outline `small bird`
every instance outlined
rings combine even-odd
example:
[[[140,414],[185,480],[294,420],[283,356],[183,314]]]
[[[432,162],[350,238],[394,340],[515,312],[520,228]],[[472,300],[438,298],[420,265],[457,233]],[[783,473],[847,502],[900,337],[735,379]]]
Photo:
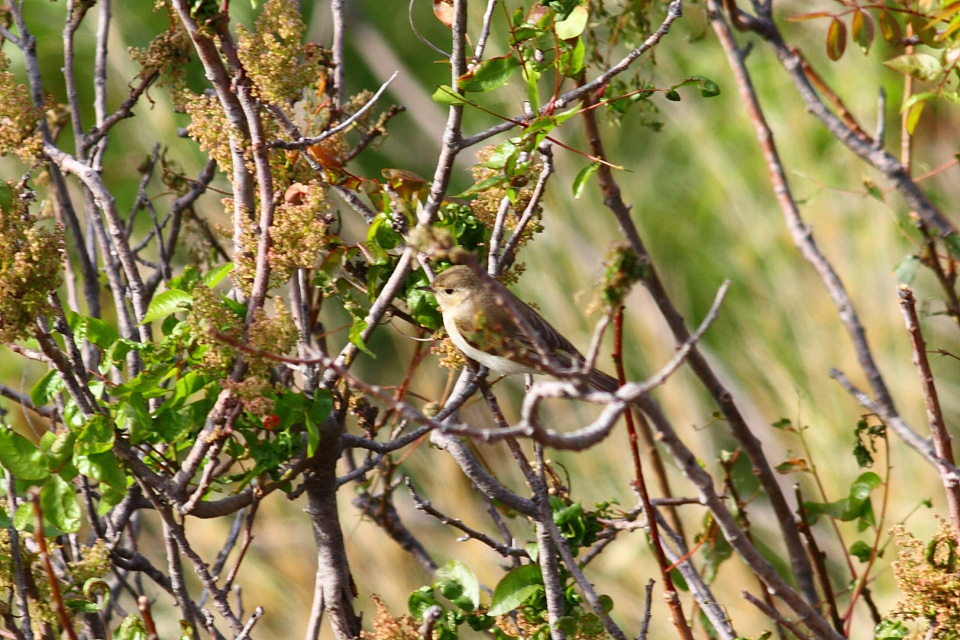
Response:
[[[433,291],[439,305],[446,331],[457,348],[467,357],[501,375],[553,373],[545,368],[535,340],[525,330],[523,323],[537,336],[556,368],[574,372],[583,368],[586,359],[573,345],[533,309],[497,281],[480,277],[470,266],[456,265],[437,275],[431,287],[421,287]],[[620,386],[613,377],[593,369],[580,377],[584,382],[599,390],[613,392]]]

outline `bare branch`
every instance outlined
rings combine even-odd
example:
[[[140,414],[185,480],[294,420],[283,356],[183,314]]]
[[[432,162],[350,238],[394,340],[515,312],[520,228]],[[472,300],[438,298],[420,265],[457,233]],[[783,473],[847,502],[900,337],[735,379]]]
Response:
[[[955,535],[960,541],[960,481],[950,470],[954,463],[954,457],[950,434],[946,427],[941,409],[934,379],[927,356],[926,344],[922,334],[916,309],[916,300],[911,290],[905,285],[901,285],[899,292],[900,303],[913,352],[913,361],[917,369],[921,383],[928,421],[931,429],[935,451],[939,460],[949,463],[938,466]]]
[[[404,480],[417,509],[433,517],[446,524],[462,531],[466,535],[459,540],[474,539],[490,547],[505,557],[530,557],[526,550],[501,544],[489,536],[466,525],[460,519],[447,516],[438,510],[428,501],[421,498],[414,488],[408,476]]]

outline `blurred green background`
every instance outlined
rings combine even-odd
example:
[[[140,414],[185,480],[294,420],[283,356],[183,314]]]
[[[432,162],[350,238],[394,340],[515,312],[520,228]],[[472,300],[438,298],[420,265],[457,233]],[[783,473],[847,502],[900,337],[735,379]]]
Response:
[[[610,160],[628,169],[616,175],[671,297],[693,327],[701,320],[723,279],[733,283],[720,315],[701,345],[775,463],[802,451],[796,437],[769,427],[781,417],[808,426],[807,438],[830,500],[841,499],[860,472],[851,454],[854,426],[863,412],[827,375],[831,366],[844,370],[859,387],[866,388],[849,342],[821,281],[792,245],[726,61],[699,3],[691,4],[639,73],[660,88],[696,74],[718,82],[722,95],[705,100],[689,87],[678,104],[654,95],[661,132],[640,125],[652,112],[630,112],[619,126],[602,126]],[[881,177],[836,142],[806,110],[772,54],[759,42],[747,60],[802,212],[854,299],[880,367],[902,414],[921,434],[927,435],[922,401],[897,300],[894,266],[915,249],[903,201],[890,192],[883,204],[865,194],[864,178],[886,187]],[[382,168],[400,168],[431,176],[446,112],[428,98],[438,84],[449,82],[447,67],[408,28],[406,1],[362,0],[348,3],[347,93],[375,88],[395,71],[401,72],[381,104],[402,103],[409,109],[391,122],[389,139],[350,168],[355,174],[379,178]],[[569,185],[587,160],[555,147],[556,169],[544,204],[543,233],[520,254],[528,269],[514,289],[584,350],[597,317],[583,317],[605,254],[619,236],[594,184],[576,201]],[[300,504],[275,495],[262,506],[251,554],[238,578],[248,610],[261,603],[267,611],[258,633],[273,637],[300,637],[306,624],[313,587],[313,540]],[[880,64],[892,54],[880,37],[867,57],[852,45],[838,63],[829,63],[824,52],[825,21],[782,24],[789,41],[801,49],[868,131],[876,120],[878,88],[887,91],[887,148],[898,155],[902,76]],[[158,140],[191,177],[204,162],[193,141],[176,137],[187,116],[172,113],[166,91],[155,88],[113,132],[105,161],[105,177],[124,212],[133,204],[139,179],[136,168]],[[395,614],[405,613],[407,593],[430,580],[412,559],[350,505],[350,486],[341,491],[341,517],[367,626],[372,616],[371,590],[381,595]],[[643,533],[623,534],[589,569],[589,578],[615,601],[614,617],[635,635],[642,612],[643,584],[658,573]],[[683,369],[656,394],[683,437],[711,472],[718,472],[718,453],[736,446],[703,388]],[[607,441],[584,453],[551,455],[571,473],[573,497],[587,505],[614,497],[627,509],[636,501],[628,486],[633,474],[624,429],[618,428]],[[423,443],[400,465],[436,507],[474,526],[490,531],[483,503],[447,455]],[[908,528],[923,537],[936,528],[932,513],[946,514],[936,473],[898,441],[892,440],[891,496],[885,528],[903,519],[925,498],[933,499],[933,511],[923,508],[908,521]],[[118,106],[137,71],[126,48],[144,46],[168,24],[164,13],[150,13],[148,2],[115,2],[110,42],[110,108]],[[673,355],[673,339],[648,295],[639,289],[628,299],[626,351],[628,375],[636,380],[651,373]],[[442,563],[453,557],[466,562],[488,586],[500,579],[500,558],[477,542],[458,543],[456,532],[415,511],[403,488],[396,499],[404,520]],[[27,21],[37,37],[47,91],[63,102],[61,30],[65,3],[26,0]],[[951,106],[929,105],[916,131],[915,176],[948,162],[956,151],[957,118]],[[384,384],[398,384],[413,346],[410,328],[395,320],[375,335],[376,362],[361,355],[355,371]],[[736,557],[725,565],[713,587],[741,635],[755,636],[771,625],[740,598],[741,588],[757,589]],[[956,350],[956,326],[945,314],[933,277],[921,270],[914,284],[925,311],[923,327],[930,348]],[[955,425],[960,401],[956,359],[932,357],[948,425]],[[95,11],[77,35],[82,105],[90,105]],[[567,430],[589,422],[592,408],[559,403],[548,407],[543,419],[550,427]],[[955,167],[921,183],[949,217],[956,209]],[[871,587],[882,612],[896,603],[897,593],[889,563],[896,551],[889,545]],[[14,356],[0,359],[0,380],[28,390],[43,370]],[[329,45],[332,27],[327,3],[302,2],[311,40]],[[480,445],[482,456],[504,482],[522,492],[523,484],[502,446]],[[414,378],[412,391],[436,398],[448,376],[432,355]],[[189,523],[188,534],[212,559],[230,522]],[[423,0],[413,6],[417,27],[426,38],[446,48],[449,36]],[[778,553],[778,533],[761,496],[748,509],[756,532]],[[836,539],[822,522],[815,531],[839,581],[845,574]],[[519,113],[523,87],[501,89],[494,110],[507,116]],[[777,16],[838,7],[835,2],[778,1]],[[509,416],[516,418],[522,385],[511,380],[496,387]],[[227,224],[217,193],[202,197],[198,208],[212,220]],[[657,596],[651,638],[672,635],[665,607]],[[459,158],[452,191],[468,186],[474,149]],[[467,135],[497,122],[492,117],[468,109],[464,127]],[[579,119],[570,120],[560,138],[585,150]],[[859,604],[853,638],[872,637],[872,622]],[[787,491],[798,481],[810,499],[817,499],[810,475],[782,476]],[[488,56],[505,53],[505,32],[495,24]],[[365,233],[355,214],[341,206],[348,231],[358,239]],[[699,528],[703,510],[683,507],[688,532]],[[248,3],[235,2],[230,11],[249,26],[253,13]],[[475,425],[487,425],[486,410],[474,405],[463,416]],[[841,523],[847,545],[874,537]],[[4,178],[19,178],[24,168],[8,158],[1,165]],[[694,494],[669,463],[677,495]],[[189,85],[201,91],[205,80],[194,62]],[[15,72],[23,78],[22,59],[6,44]],[[524,523],[510,524],[522,542],[532,537]],[[472,24],[478,24],[484,3],[470,2]],[[330,337],[334,347],[347,340],[344,332]],[[601,364],[610,370],[608,337]],[[163,186],[154,181],[149,193],[161,194]],[[60,140],[70,150],[69,128]],[[328,328],[344,324],[331,315]],[[229,188],[221,175],[214,186]],[[171,198],[159,198],[161,212]],[[882,454],[875,471],[883,475]]]

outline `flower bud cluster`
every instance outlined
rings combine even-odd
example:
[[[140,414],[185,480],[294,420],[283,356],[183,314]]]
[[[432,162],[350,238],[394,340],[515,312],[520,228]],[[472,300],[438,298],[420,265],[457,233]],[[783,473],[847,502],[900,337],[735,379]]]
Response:
[[[46,311],[48,295],[59,287],[61,280],[61,271],[64,248],[62,231],[59,225],[52,229],[36,225],[36,217],[28,212],[26,203],[12,183],[1,183],[0,188],[0,343],[10,343],[29,335],[29,329],[39,315]]]
[[[38,123],[43,112],[33,105],[27,87],[17,82],[13,74],[8,71],[11,60],[0,50],[0,156],[5,156],[14,151],[28,165],[32,164],[40,154],[42,142],[38,129]]]
[[[320,51],[317,47],[301,44],[306,28],[301,18],[298,3],[288,0],[267,0],[252,33],[239,24],[238,55],[253,84],[254,92],[262,101],[278,104],[284,104],[298,100],[303,88],[319,78]]]

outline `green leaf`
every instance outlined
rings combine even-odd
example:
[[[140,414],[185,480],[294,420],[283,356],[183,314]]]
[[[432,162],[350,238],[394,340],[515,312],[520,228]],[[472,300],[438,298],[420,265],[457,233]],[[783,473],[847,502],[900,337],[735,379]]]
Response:
[[[98,515],[104,515],[114,506],[120,503],[126,495],[126,476],[115,455],[110,451],[84,456],[75,454],[73,461],[78,471],[83,475],[99,482],[101,498],[97,509]]]
[[[58,475],[52,475],[43,486],[40,493],[40,503],[43,513],[44,519],[56,528],[65,533],[72,533],[77,531],[80,526],[81,511],[72,485],[64,480]]]
[[[434,585],[446,598],[465,611],[471,612],[479,608],[479,583],[473,572],[464,564],[456,560],[452,560],[436,571]]]
[[[572,190],[575,198],[579,199],[583,193],[583,192],[590,177],[600,168],[600,162],[593,162],[580,170],[577,174],[573,182]]]
[[[892,620],[888,619],[880,622],[875,629],[875,640],[898,640],[905,637],[910,634],[910,629],[902,622],[898,620]]]
[[[148,636],[142,620],[135,615],[131,614],[125,618],[117,631],[113,635],[114,640],[147,640]]]
[[[156,295],[151,301],[146,313],[140,324],[144,324],[167,316],[175,312],[180,311],[192,303],[192,295],[186,292],[176,289],[172,289]]]
[[[952,257],[960,259],[960,234],[956,233],[952,233],[942,238]]]
[[[886,41],[893,46],[900,47],[903,45],[902,38],[902,30],[896,17],[884,7],[878,15],[880,29],[883,36]]]
[[[12,200],[12,191],[8,183],[4,180],[0,180],[0,212],[7,213],[11,210]]]
[[[505,84],[521,65],[520,61],[511,55],[486,60],[458,79],[458,85],[462,90],[470,92],[487,92],[495,89]]]
[[[449,85],[440,85],[435,92],[431,96],[434,101],[440,104],[449,106],[464,105],[470,104],[466,100]]]
[[[82,613],[97,613],[102,609],[102,605],[84,600],[76,599],[68,599],[63,602],[67,609],[68,609]]]
[[[43,452],[46,459],[47,469],[54,473],[58,472],[63,465],[71,458],[76,440],[76,434],[71,431],[66,431],[56,434],[52,431],[47,431],[41,439],[40,443],[40,447]]]
[[[904,257],[894,268],[894,274],[898,282],[908,285],[912,283],[922,262],[915,256],[911,254]]]
[[[680,94],[676,91],[671,89],[671,90],[666,91],[664,95],[667,100],[679,102],[681,98]]]
[[[864,186],[870,196],[877,200],[881,202],[885,202],[885,196],[883,192],[872,180],[865,178],[863,181]]]
[[[867,471],[861,474],[855,482],[851,485],[850,494],[850,498],[853,500],[863,501],[867,499],[872,490],[881,484],[882,480],[876,473]]]
[[[894,69],[921,81],[932,81],[937,79],[943,74],[944,70],[938,58],[926,53],[915,53],[911,54],[904,54],[886,61],[883,63]]]
[[[359,350],[375,359],[377,355],[370,350],[362,336],[363,331],[367,328],[368,325],[366,321],[356,316],[350,330],[349,335],[349,339]]]
[[[408,289],[406,300],[407,306],[412,317],[421,325],[430,330],[438,330],[442,325],[442,317],[437,309],[437,305],[432,292],[421,290],[413,286]],[[426,279],[424,275],[424,284],[426,283]]]
[[[35,384],[30,393],[30,398],[34,405],[38,406],[43,406],[50,402],[53,398],[64,386],[63,378],[57,370],[51,369]]]
[[[97,414],[90,418],[78,434],[75,446],[76,455],[86,455],[106,452],[112,449],[114,441],[114,428],[110,419],[103,415]]]
[[[140,443],[151,430],[153,421],[141,394],[133,392],[129,397],[117,416],[117,423],[120,428],[126,428],[130,435],[130,442],[135,445]]]
[[[119,335],[116,329],[109,324],[97,318],[90,317],[86,319],[87,331],[87,338],[102,349],[107,350],[115,344],[119,339]]]
[[[900,110],[901,114],[906,112],[917,103],[934,99],[940,96],[938,93],[933,91],[929,91],[925,92],[921,92],[910,95],[903,103]]]
[[[241,319],[246,319],[247,307],[243,304],[226,296],[221,295],[221,300],[231,311]]]
[[[332,411],[333,405],[332,395],[330,391],[325,389],[318,389],[314,394],[314,399],[305,416],[305,423],[307,427],[308,435],[308,456],[313,456],[320,443],[320,427]]]
[[[410,593],[407,602],[408,608],[412,616],[418,619],[422,619],[424,612],[432,606],[440,606],[439,602],[434,596],[433,586],[424,586]]]
[[[905,120],[905,124],[907,131],[910,135],[913,135],[926,102],[918,102],[910,107]]]
[[[579,36],[584,30],[588,21],[589,13],[587,7],[583,5],[577,5],[564,20],[555,23],[555,31],[558,38],[562,40],[567,40]]]
[[[502,169],[507,163],[510,158],[514,158],[519,153],[519,149],[513,140],[506,140],[498,145],[490,155],[487,161],[482,166],[494,169]]]
[[[838,61],[845,51],[847,41],[846,24],[834,16],[828,29],[826,40],[826,50],[829,60]]]
[[[570,77],[576,76],[583,68],[586,48],[582,37],[578,38],[572,48],[561,56],[561,70],[565,76]]]
[[[496,173],[469,188],[463,192],[453,197],[458,198],[465,198],[476,194],[486,190],[492,187],[501,185],[510,178],[504,173]]]
[[[495,617],[512,611],[522,605],[536,593],[544,589],[540,566],[533,564],[518,567],[506,574],[495,587],[487,615]]]
[[[707,98],[714,97],[720,94],[721,90],[717,83],[703,76],[692,76],[670,88],[674,90],[686,86],[695,84],[699,86],[699,90],[702,97]]]
[[[22,436],[9,429],[0,428],[0,464],[17,478],[29,481],[37,481],[47,479],[51,475],[46,467],[43,454],[35,445]]]
[[[869,561],[872,551],[872,547],[863,541],[858,539],[849,549],[849,554],[855,557],[857,557],[860,562],[865,563]]]
[[[234,262],[227,262],[204,275],[201,281],[203,285],[209,288],[212,288],[220,282],[230,273],[234,266]]]

